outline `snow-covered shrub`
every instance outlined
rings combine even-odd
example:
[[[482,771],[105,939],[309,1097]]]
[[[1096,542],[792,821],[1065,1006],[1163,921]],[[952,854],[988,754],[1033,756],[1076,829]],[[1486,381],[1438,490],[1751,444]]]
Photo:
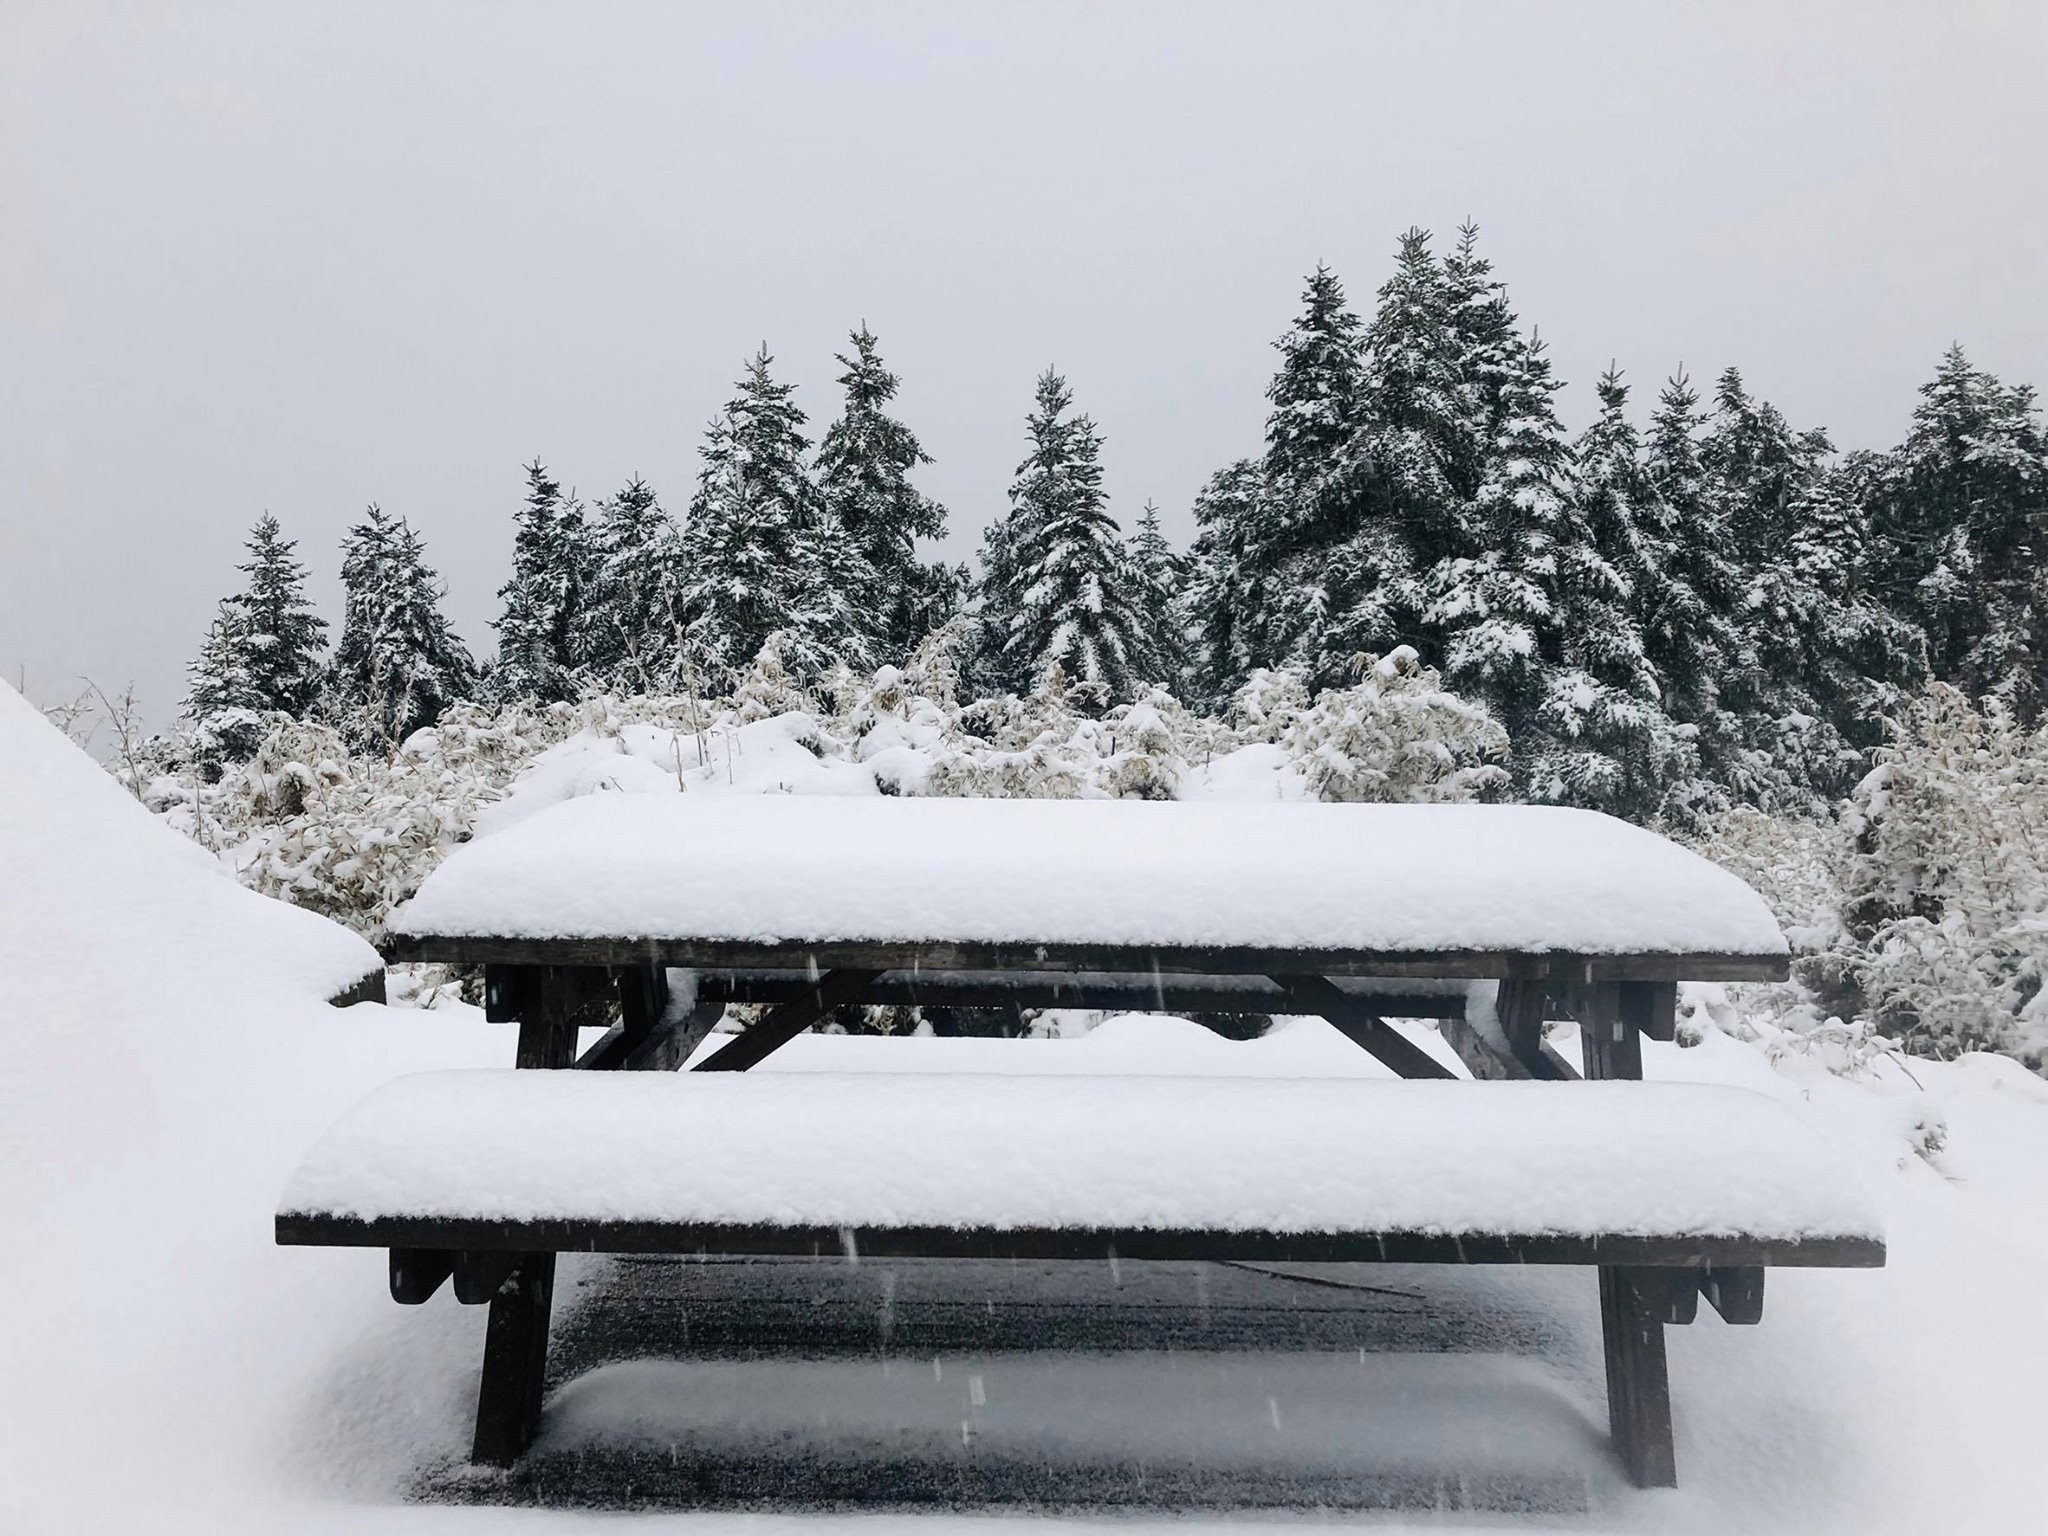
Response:
[[[1414,649],[1403,645],[1384,658],[1362,657],[1361,680],[1351,688],[1326,690],[1304,709],[1268,673],[1253,699],[1250,684],[1239,696],[1239,709],[1265,730],[1284,714],[1278,740],[1303,775],[1315,798],[1333,801],[1447,802],[1475,799],[1505,784],[1507,775],[1498,762],[1507,755],[1507,735],[1483,707],[1446,692],[1436,671],[1422,666]]]
[[[2048,793],[2048,727],[2025,731],[1996,699],[1977,707],[1956,689],[1937,684],[1918,700],[1852,798],[1845,822],[1854,842],[1844,881],[1844,922],[1858,944],[1858,975],[1869,1015],[1879,1028],[1918,1051],[1946,1055],[1969,1049],[2000,1049],[2040,1068],[2048,1047]]]

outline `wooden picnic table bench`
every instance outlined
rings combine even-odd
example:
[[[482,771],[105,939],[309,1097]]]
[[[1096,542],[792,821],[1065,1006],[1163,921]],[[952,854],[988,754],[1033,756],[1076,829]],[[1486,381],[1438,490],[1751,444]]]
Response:
[[[1689,1084],[1538,1086],[1582,1075],[1543,1040],[1546,1016],[1578,1020],[1587,1079],[1640,1079],[1642,1038],[1672,1039],[1678,981],[1782,978],[1786,946],[1763,902],[1734,876],[1655,835],[1591,813],[1545,808],[864,799],[692,795],[599,795],[559,805],[455,852],[395,917],[388,958],[484,966],[488,1016],[518,1024],[516,1066],[405,1079],[376,1093],[317,1144],[280,1204],[279,1242],[388,1247],[392,1295],[417,1304],[451,1279],[458,1301],[490,1304],[473,1458],[510,1465],[538,1430],[555,1255],[563,1251],[1585,1264],[1598,1268],[1611,1435],[1626,1472],[1643,1487],[1676,1483],[1663,1327],[1692,1320],[1702,1294],[1731,1323],[1758,1320],[1767,1265],[1881,1265],[1883,1237],[1853,1178],[1815,1134],[1761,1094]],[[846,1005],[876,1001],[955,1007],[1050,1006],[1321,1015],[1401,1079],[1456,1075],[1388,1019],[1437,1019],[1476,1083],[788,1075],[731,1079]],[[1032,1133],[1050,1116],[1105,1136],[1085,1184],[1029,1197]],[[730,1002],[766,1008],[743,1032],[707,1046]],[[579,1053],[577,1023],[612,1005],[617,1022]],[[860,1155],[879,1138],[897,1140],[895,1158]]]

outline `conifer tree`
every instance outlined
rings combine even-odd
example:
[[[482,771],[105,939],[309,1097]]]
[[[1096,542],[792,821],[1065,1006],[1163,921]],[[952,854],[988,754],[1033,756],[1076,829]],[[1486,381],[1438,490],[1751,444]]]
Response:
[[[1740,758],[1742,734],[1737,712],[1754,708],[1763,688],[1745,617],[1746,578],[1732,551],[1721,499],[1715,494],[1699,449],[1703,425],[1698,396],[1681,368],[1663,387],[1645,446],[1646,495],[1638,519],[1653,569],[1635,594],[1634,613],[1673,719],[1694,729],[1705,778],[1740,795],[1748,793]]]
[[[210,779],[217,778],[224,764],[245,760],[257,750],[264,732],[267,705],[261,688],[251,669],[251,629],[245,605],[239,596],[221,601],[197,656],[187,667],[187,691],[181,712],[192,756]]]
[[[765,344],[740,379],[737,394],[708,430],[699,482],[683,533],[682,584],[679,603],[692,662],[716,671],[735,672],[751,660],[771,634],[787,631],[783,662],[802,679],[819,676],[837,660],[863,670],[871,659],[856,603],[874,582],[859,552],[823,506],[806,468],[805,416],[792,400],[792,387],[773,380]]]
[[[450,704],[474,693],[477,668],[439,609],[444,592],[437,575],[425,562],[423,541],[403,519],[393,518],[374,503],[344,539],[342,573],[344,592],[343,622],[323,697],[323,708],[358,749],[392,751],[417,729],[433,724]]]
[[[246,666],[261,708],[303,717],[311,710],[318,693],[327,624],[314,612],[305,594],[306,569],[295,559],[295,542],[283,539],[277,519],[266,511],[254,525],[247,544],[249,558],[238,567],[248,579],[240,603],[247,649]]]
[[[900,382],[880,361],[874,336],[864,324],[851,335],[853,355],[838,354],[846,398],[842,414],[825,433],[817,458],[817,482],[827,515],[835,518],[862,561],[868,589],[849,594],[875,655],[900,660],[933,628],[932,616],[946,605],[939,599],[945,575],[917,558],[917,539],[943,537],[946,519],[945,509],[909,484],[910,471],[931,461],[910,429],[885,411]]]
[[[1108,702],[1129,696],[1142,661],[1143,625],[1134,605],[1134,585],[1128,551],[1101,492],[1100,437],[1090,417],[1069,413],[1073,398],[1065,380],[1050,368],[1040,377],[1028,425],[1033,447],[1010,490],[1011,510],[986,536],[980,606],[990,673],[1010,692],[1027,693],[1056,663],[1072,681],[1099,685]]]
[[[1459,541],[1459,508],[1476,494],[1470,400],[1444,270],[1423,230],[1410,229],[1401,238],[1394,274],[1379,290],[1374,316],[1367,326],[1363,398],[1353,436],[1337,455],[1324,548],[1315,552],[1290,598],[1307,627],[1291,647],[1286,662],[1321,686],[1350,681],[1351,659],[1360,654],[1386,654],[1399,644],[1419,645],[1434,661],[1444,657],[1440,625],[1429,617],[1431,575],[1448,560],[1476,552]]]
[[[1197,528],[1189,575],[1190,685],[1194,698],[1211,710],[1221,710],[1256,666],[1268,665],[1267,622],[1281,608],[1271,589],[1272,574],[1259,541],[1275,521],[1267,505],[1268,483],[1262,464],[1247,458],[1216,472],[1196,497],[1193,510]]]
[[[574,697],[578,649],[587,624],[582,611],[594,561],[589,529],[580,502],[565,496],[539,459],[526,466],[529,491],[516,523],[512,575],[499,592],[504,608],[493,626],[499,634],[499,653],[493,677],[494,689],[503,700],[533,699],[546,703]]]
[[[678,589],[683,556],[679,531],[650,487],[637,474],[619,493],[596,504],[590,586],[581,612],[582,630],[574,651],[577,665],[613,688],[628,692],[650,692],[673,681],[678,628]]]
[[[1129,544],[1133,609],[1142,624],[1137,671],[1143,681],[1159,684],[1181,697],[1185,694],[1190,655],[1188,616],[1190,560],[1172,547],[1160,529],[1158,508],[1148,499]]]
[[[1877,506],[1884,550],[1884,581],[1898,611],[1925,631],[1933,674],[1975,696],[1997,696],[2026,724],[2041,718],[2048,707],[2048,480],[2048,448],[2031,386],[2008,386],[1972,365],[1959,346],[1950,348],[1933,379],[1923,387],[1908,438],[1895,454]]]
[[[1277,493],[1288,505],[1287,521],[1304,530],[1316,523],[1324,478],[1355,429],[1364,382],[1362,323],[1348,305],[1340,280],[1321,262],[1305,282],[1300,319],[1273,344],[1283,360],[1266,392],[1271,408],[1267,423],[1264,467]]]

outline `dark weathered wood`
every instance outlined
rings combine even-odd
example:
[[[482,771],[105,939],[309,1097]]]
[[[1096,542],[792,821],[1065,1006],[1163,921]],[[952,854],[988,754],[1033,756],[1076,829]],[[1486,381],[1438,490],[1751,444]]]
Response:
[[[1676,1299],[1668,1280],[1643,1275],[1633,1266],[1610,1264],[1599,1269],[1599,1288],[1611,1433],[1615,1450],[1632,1482],[1640,1488],[1677,1486],[1668,1376],[1663,1329]],[[1640,1025],[1654,1000],[1632,990],[1625,1006],[1620,982],[1573,983],[1566,991],[1567,1004],[1580,1023],[1588,1080],[1641,1079],[1642,1073]]]
[[[691,1011],[666,1018],[623,1064],[628,1071],[673,1071],[681,1068],[703,1040],[709,1036],[723,1017],[725,1006],[721,1001],[700,999]]]
[[[471,1458],[477,1463],[503,1467],[512,1465],[531,1443],[539,1423],[544,1383],[549,1318],[556,1262],[553,1251],[518,1254],[516,1264],[491,1299]]]
[[[1013,944],[872,941],[771,943],[631,936],[538,939],[397,934],[386,942],[387,960],[609,968],[643,963],[721,971],[783,970],[811,974],[836,970],[911,971],[930,974],[1011,970],[1102,972],[1135,974],[1372,976],[1451,979],[1531,977],[1560,981],[1641,980],[1759,981],[1786,979],[1790,964],[1783,954],[1675,953],[1584,956],[1550,952],[1464,951],[1279,950],[1249,947],[1155,947],[1065,943]]]
[[[1638,1026],[1640,1010],[1623,1011],[1621,986],[1616,982],[1577,984],[1566,989],[1566,1005],[1579,1023],[1588,1080],[1639,1080],[1642,1075],[1641,1037]]]
[[[1312,1012],[1264,976],[1204,978],[1173,974],[1125,974],[1037,971],[937,974],[895,971],[879,974],[857,1001],[867,1004],[949,1009],[1075,1008],[1117,1012],[1292,1015]],[[701,972],[698,996],[730,1002],[774,1005],[789,1000],[813,985],[802,972]],[[1359,998],[1382,1018],[1463,1018],[1466,1003],[1462,991],[1427,992],[1418,987],[1408,991],[1374,991]]]
[[[1529,1080],[1535,1075],[1528,1065],[1510,1053],[1499,1049],[1465,1019],[1461,1018],[1440,1020],[1440,1031],[1476,1081]]]
[[[435,1294],[452,1273],[454,1255],[446,1250],[393,1247],[389,1255],[389,1288],[394,1301],[409,1305],[423,1304]]]
[[[1365,1005],[1346,994],[1323,976],[1280,975],[1271,979],[1304,1006],[1311,1006],[1349,1039],[1373,1055],[1401,1077],[1413,1079],[1448,1079],[1456,1075],[1389,1025]]]
[[[1631,1025],[1645,1038],[1668,1043],[1675,1039],[1677,984],[1670,982],[1623,981],[1619,985],[1618,1007],[1625,1022]]]
[[[498,1249],[458,1250],[452,1257],[453,1291],[457,1301],[464,1305],[479,1305],[492,1301],[504,1285],[521,1256],[518,1252]]]
[[[520,1068],[547,1069],[567,1067],[573,1064],[576,1041],[576,1010],[592,995],[593,983],[587,972],[560,966],[544,966],[517,984],[519,1031],[515,1065]]]
[[[1632,1482],[1639,1488],[1676,1487],[1676,1467],[1662,1310],[1669,1303],[1670,1289],[1666,1279],[1628,1267],[1604,1267],[1599,1272],[1600,1294],[1611,1436],[1617,1454]]]
[[[331,1006],[347,1007],[364,1002],[383,1003],[387,1002],[386,974],[381,966],[331,996],[328,1000]]]
[[[1705,1271],[1700,1281],[1700,1292],[1725,1323],[1737,1325],[1753,1325],[1761,1323],[1764,1305],[1765,1268],[1757,1266],[1716,1266]]]
[[[854,1001],[878,973],[871,971],[845,970],[823,974],[807,992],[774,1009],[693,1069],[699,1071],[746,1071],[844,1004]]]
[[[859,1252],[880,1257],[1100,1259],[1110,1251],[1131,1259],[1498,1264],[1622,1265],[1692,1270],[1761,1265],[1806,1267],[1881,1268],[1886,1245],[1876,1238],[1766,1239],[1738,1235],[1592,1236],[1479,1233],[1298,1233],[1108,1228],[990,1230],[943,1227],[866,1228],[753,1226],[651,1221],[532,1220],[406,1217],[367,1221],[328,1214],[282,1213],[275,1220],[276,1241],[283,1245],[403,1247],[514,1251],[546,1250],[620,1253],[837,1254],[849,1238]]]
[[[613,1070],[621,1067],[642,1047],[660,1023],[669,1001],[666,969],[660,967],[636,966],[622,969],[616,978],[621,1019],[576,1059],[574,1065],[581,1070]]]
[[[1544,1024],[1551,1011],[1550,984],[1542,979],[1510,978],[1500,981],[1495,1003],[1496,1015],[1514,1058],[1528,1068],[1531,1076],[1545,1081],[1573,1081],[1581,1077],[1579,1072],[1544,1039]]]

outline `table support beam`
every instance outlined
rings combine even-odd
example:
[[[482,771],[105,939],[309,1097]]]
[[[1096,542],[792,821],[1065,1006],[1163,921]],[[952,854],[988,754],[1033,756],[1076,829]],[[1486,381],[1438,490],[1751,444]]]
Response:
[[[1668,1373],[1663,1327],[1674,1314],[1668,1278],[1644,1275],[1626,1266],[1603,1266],[1598,1273],[1611,1435],[1615,1451],[1637,1487],[1673,1487],[1677,1483]],[[1642,1033],[1675,1016],[1675,982],[1597,982],[1571,985],[1567,993],[1568,1007],[1579,1021],[1588,1080],[1642,1079]]]
[[[693,1069],[697,1071],[746,1071],[829,1015],[840,1006],[856,1001],[881,972],[873,970],[841,969],[824,974],[807,992],[778,1006]]]
[[[1401,1077],[1414,1079],[1453,1078],[1455,1074],[1325,977],[1282,974],[1270,978],[1298,1002],[1325,1018],[1350,1040],[1373,1055]]]

